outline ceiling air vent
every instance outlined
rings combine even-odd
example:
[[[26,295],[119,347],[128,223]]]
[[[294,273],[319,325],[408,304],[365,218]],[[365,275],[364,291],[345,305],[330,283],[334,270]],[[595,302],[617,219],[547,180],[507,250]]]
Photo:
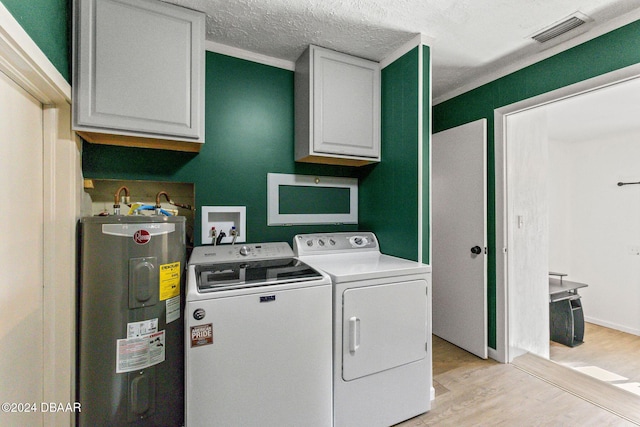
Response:
[[[574,29],[587,22],[589,18],[583,15],[574,14],[561,21],[537,33],[530,37],[540,43],[543,43],[560,36]]]

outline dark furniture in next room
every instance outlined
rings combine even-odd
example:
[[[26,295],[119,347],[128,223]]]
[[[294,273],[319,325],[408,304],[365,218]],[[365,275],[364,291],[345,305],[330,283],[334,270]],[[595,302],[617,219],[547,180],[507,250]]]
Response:
[[[550,340],[572,347],[582,343],[584,336],[584,316],[579,294],[577,290],[588,286],[587,284],[565,280],[566,274],[550,272],[549,276],[550,314]]]

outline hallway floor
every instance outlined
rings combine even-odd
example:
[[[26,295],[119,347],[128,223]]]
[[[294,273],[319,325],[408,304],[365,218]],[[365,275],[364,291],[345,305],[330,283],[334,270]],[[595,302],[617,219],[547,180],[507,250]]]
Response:
[[[640,400],[640,356],[640,337],[635,335],[589,323],[585,323],[585,329],[584,344],[571,348],[551,341],[550,348],[550,359],[565,366],[580,370],[587,374],[591,374],[600,379],[639,395]]]
[[[635,424],[610,412],[512,364],[500,364],[491,360],[482,360],[435,336],[433,336],[433,346],[434,386],[436,390],[436,399],[433,403],[431,411],[397,425],[402,427],[423,426],[508,426],[631,426]]]

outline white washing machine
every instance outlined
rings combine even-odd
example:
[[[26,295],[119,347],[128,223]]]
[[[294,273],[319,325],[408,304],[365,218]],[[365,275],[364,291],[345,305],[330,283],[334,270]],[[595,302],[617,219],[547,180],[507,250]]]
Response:
[[[381,254],[376,236],[369,232],[299,234],[294,237],[294,250],[299,259],[311,266],[328,274],[333,282],[333,399],[335,427],[358,427],[390,426],[428,411],[431,407],[432,384],[431,313],[431,269],[429,265]]]
[[[185,318],[185,421],[187,427],[218,426],[253,426],[258,427],[307,426],[328,427],[332,426],[332,291],[330,278],[295,258],[291,247],[286,243],[264,243],[258,244],[195,247],[188,266]]]

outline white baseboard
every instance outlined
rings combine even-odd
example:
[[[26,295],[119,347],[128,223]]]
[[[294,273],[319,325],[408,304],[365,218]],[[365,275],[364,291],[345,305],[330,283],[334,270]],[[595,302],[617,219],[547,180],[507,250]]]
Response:
[[[640,329],[630,327],[603,320],[585,316],[585,322],[592,323],[601,326],[617,330],[638,336],[640,336]]]

